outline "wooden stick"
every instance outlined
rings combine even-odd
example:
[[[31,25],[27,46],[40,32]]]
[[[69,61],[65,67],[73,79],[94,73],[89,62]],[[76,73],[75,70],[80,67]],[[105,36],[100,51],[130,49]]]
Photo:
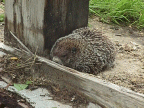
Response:
[[[20,43],[22,47],[26,49],[29,53],[33,55],[33,53],[21,42],[10,30],[11,35]]]

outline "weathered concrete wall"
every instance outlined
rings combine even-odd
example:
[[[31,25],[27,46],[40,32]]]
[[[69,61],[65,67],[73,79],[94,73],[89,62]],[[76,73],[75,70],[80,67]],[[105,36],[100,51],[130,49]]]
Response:
[[[5,39],[9,41],[12,41],[13,39],[9,31],[11,31],[27,46],[28,46],[34,53],[38,47],[38,49],[37,53],[41,55],[46,49],[50,50],[52,46],[57,39],[70,33],[75,29],[78,28],[82,27],[87,26],[88,20],[88,10],[89,0],[6,0],[5,3]]]

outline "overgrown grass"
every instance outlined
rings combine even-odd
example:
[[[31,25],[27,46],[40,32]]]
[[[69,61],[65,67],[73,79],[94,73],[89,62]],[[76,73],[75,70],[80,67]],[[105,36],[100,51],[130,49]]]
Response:
[[[102,21],[108,23],[113,22],[117,24],[123,24],[121,23],[125,24],[135,26],[138,28],[144,28],[144,0],[90,0],[90,5],[89,7],[90,15],[92,15],[94,14],[100,17]]]

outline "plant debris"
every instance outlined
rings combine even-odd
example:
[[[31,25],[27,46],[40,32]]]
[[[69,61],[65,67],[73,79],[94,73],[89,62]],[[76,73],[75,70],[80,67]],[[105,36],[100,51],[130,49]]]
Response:
[[[8,87],[8,86],[13,85],[17,88],[15,89],[21,90],[26,88],[32,90],[35,88],[36,89],[37,87],[41,87],[41,86],[48,89],[51,93],[52,99],[58,101],[62,103],[68,104],[76,108],[80,106],[87,106],[89,102],[87,98],[83,95],[73,90],[69,90],[65,88],[59,88],[59,85],[54,84],[50,81],[48,81],[42,76],[35,76],[35,73],[33,72],[35,67],[38,67],[42,64],[38,62],[35,57],[31,57],[26,59],[27,60],[20,58],[22,57],[17,57],[11,54],[9,54],[2,57],[0,59],[0,68],[2,69],[1,72],[0,76],[4,81],[8,83],[8,85],[5,89],[9,88]]]

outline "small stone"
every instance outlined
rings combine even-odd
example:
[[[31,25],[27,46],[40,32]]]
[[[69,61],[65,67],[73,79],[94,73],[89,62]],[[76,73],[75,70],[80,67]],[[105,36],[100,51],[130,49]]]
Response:
[[[131,47],[127,44],[125,44],[124,49],[125,51],[129,51],[130,52],[131,51]]]
[[[136,82],[137,80],[137,78],[134,78],[130,81],[132,82]]]
[[[123,36],[120,34],[115,34],[115,36]]]
[[[122,46],[118,41],[115,41],[115,45],[119,47]]]

